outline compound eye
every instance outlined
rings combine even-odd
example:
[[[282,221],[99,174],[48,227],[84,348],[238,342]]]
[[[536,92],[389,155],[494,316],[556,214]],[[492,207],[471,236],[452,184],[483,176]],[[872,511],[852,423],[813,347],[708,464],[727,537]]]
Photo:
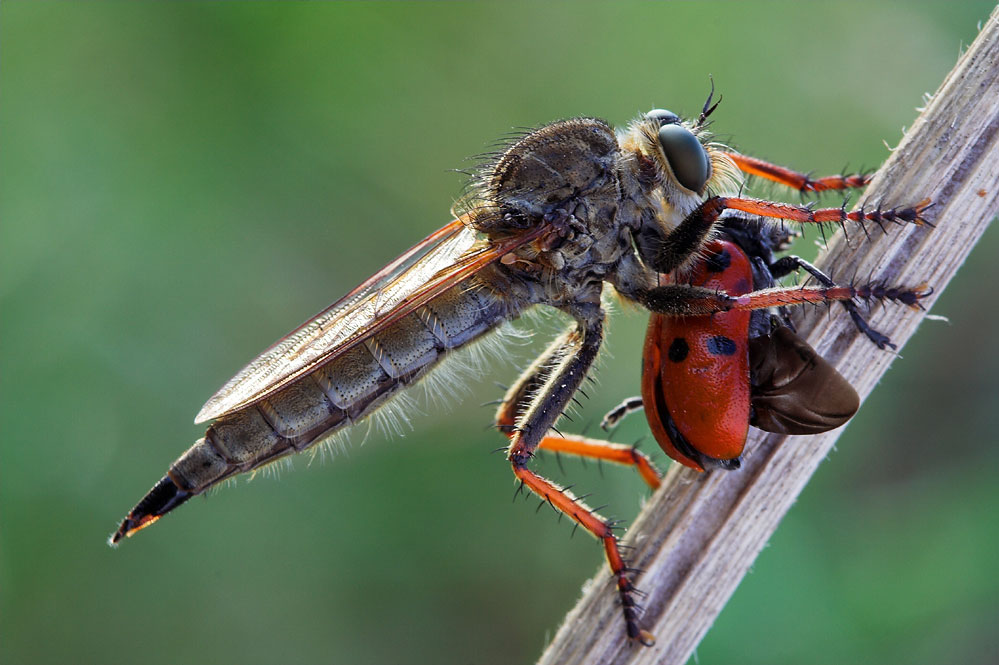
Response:
[[[657,121],[660,127],[670,124],[679,124],[681,120],[677,114],[671,111],[664,109],[653,109],[644,116],[648,119]]]
[[[706,151],[696,137],[685,127],[675,124],[668,124],[661,127],[658,133],[659,142],[674,175],[679,184],[689,190],[700,193],[703,189],[711,174],[711,167],[709,158]]]

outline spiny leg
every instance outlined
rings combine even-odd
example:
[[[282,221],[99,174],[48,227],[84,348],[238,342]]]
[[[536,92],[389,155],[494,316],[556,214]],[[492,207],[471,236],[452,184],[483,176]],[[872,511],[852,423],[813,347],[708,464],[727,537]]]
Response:
[[[774,277],[780,278],[798,269],[803,269],[824,286],[830,287],[835,286],[834,281],[827,275],[811,263],[795,255],[789,255],[779,259],[769,266]],[[855,302],[848,300],[840,301],[848,312],[856,327],[868,337],[879,349],[896,348],[889,337],[871,327],[866,320],[860,313]]]
[[[558,454],[567,454],[634,467],[647,485],[654,490],[661,485],[661,474],[656,468],[649,457],[632,445],[619,444],[568,433],[549,434],[542,438],[537,447],[546,451]],[[544,353],[530,366],[507,392],[496,415],[495,427],[512,439],[516,430],[517,410],[530,402],[530,397],[539,391],[545,375],[545,369],[553,364],[564,351],[575,331],[571,330],[556,339]]]
[[[582,305],[571,312],[577,320],[577,328],[559,337],[508,391],[497,417],[498,424],[511,440],[507,456],[519,481],[558,511],[567,515],[601,541],[619,592],[628,637],[648,646],[654,643],[652,635],[638,626],[635,596],[636,591],[629,577],[630,572],[620,553],[618,541],[611,524],[565,490],[530,470],[527,465],[547,433],[554,425],[592,366],[602,341],[604,312],[596,305]]]
[[[622,465],[635,467],[639,474],[652,490],[658,489],[661,483],[661,475],[648,457],[634,446],[585,437],[578,435],[566,434],[562,436],[547,436],[543,438],[538,447],[550,452],[570,454],[582,457],[606,461]]]
[[[877,284],[854,286],[808,287],[775,288],[755,291],[739,296],[733,296],[707,288],[687,285],[670,285],[651,288],[639,294],[639,301],[651,311],[669,316],[704,316],[732,310],[752,310],[808,304],[818,304],[856,299],[894,301],[915,309],[920,309],[919,300],[933,293],[925,284],[914,287],[888,287]]]
[[[567,454],[585,458],[599,460],[621,465],[634,467],[649,487],[654,490],[659,488],[662,476],[649,457],[633,445],[620,444],[569,433],[557,435],[547,434],[538,444],[538,449],[557,454]],[[496,426],[509,437],[513,438],[514,426],[507,421],[498,421]],[[512,411],[506,411],[507,415],[512,415]],[[501,410],[501,417],[505,417]]]
[[[807,174],[795,171],[754,157],[728,152],[727,155],[741,171],[772,181],[803,193],[831,191],[839,191],[865,187],[873,178],[868,174],[834,175],[813,179]]]
[[[660,273],[671,273],[696,257],[698,251],[709,237],[724,210],[734,210],[773,219],[782,219],[802,224],[857,223],[871,222],[882,226],[883,222],[924,224],[926,220],[921,216],[931,203],[926,199],[911,207],[867,210],[863,208],[848,211],[844,208],[814,208],[749,198],[716,196],[707,199],[692,212],[671,232],[664,233],[650,226],[645,228],[636,239],[642,258],[651,268]]]

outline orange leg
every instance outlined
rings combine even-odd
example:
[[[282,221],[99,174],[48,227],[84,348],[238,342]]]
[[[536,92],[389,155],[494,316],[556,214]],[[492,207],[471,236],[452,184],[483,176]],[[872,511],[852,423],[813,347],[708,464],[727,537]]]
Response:
[[[653,636],[639,626],[634,584],[629,577],[633,573],[624,562],[612,524],[567,491],[529,469],[528,464],[537,448],[547,442],[547,449],[578,453],[601,449],[600,458],[625,460],[626,455],[612,446],[608,449],[600,442],[589,442],[581,437],[565,444],[547,435],[580,385],[592,363],[602,338],[603,312],[580,311],[577,315],[579,327],[559,337],[522,375],[506,395],[497,413],[497,426],[510,440],[507,457],[521,486],[529,489],[559,512],[568,516],[601,541],[620,599],[628,637],[648,646],[654,644]],[[624,461],[634,464],[645,477],[642,462]],[[654,470],[646,458],[645,463],[654,474]]]
[[[878,285],[852,286],[777,288],[754,292],[732,298],[732,309],[741,310],[750,310],[804,304],[819,304],[836,300],[848,301],[857,298],[864,300],[885,300],[898,302],[917,310],[920,309],[919,300],[932,292],[927,285],[923,284],[913,288],[890,288]]]
[[[633,466],[651,489],[658,489],[661,483],[661,474],[655,467],[649,457],[633,446],[613,443],[602,439],[595,439],[573,434],[552,435],[548,434],[542,438],[537,447],[548,452],[569,454],[591,459],[602,460],[626,466]],[[512,439],[516,428],[514,407],[527,391],[525,387],[535,391],[537,387],[533,382],[521,380],[519,384],[504,400],[497,414],[496,427],[508,437]]]
[[[736,310],[752,310],[808,304],[819,304],[837,301],[849,301],[853,299],[891,301],[900,303],[914,309],[922,308],[918,301],[931,294],[932,290],[924,284],[911,288],[901,287],[888,287],[877,284],[868,285],[774,288],[751,292],[740,296],[732,296],[710,289],[686,285],[670,285],[652,288],[641,294],[641,303],[651,311],[670,316],[707,316],[715,313]]]
[[[569,434],[561,436],[554,436],[550,435],[543,438],[538,447],[549,452],[572,454],[582,457],[606,461],[627,466],[634,466],[645,482],[654,490],[660,486],[661,480],[661,474],[652,463],[650,458],[633,446],[612,443],[607,441]]]
[[[652,634],[638,626],[638,610],[634,598],[636,590],[629,577],[630,571],[621,556],[617,538],[608,522],[568,492],[523,466],[514,464],[514,474],[524,485],[559,511],[567,515],[601,541],[612,573],[615,579],[620,597],[628,636],[632,639],[636,639],[646,646],[652,646],[655,641]]]
[[[864,222],[871,222],[883,228],[884,223],[897,223],[928,224],[922,213],[931,205],[928,198],[911,207],[867,210],[863,207],[849,211],[845,207],[815,209],[810,206],[796,205],[743,197],[715,196],[707,199],[696,208],[672,231],[667,234],[659,234],[653,231],[638,236],[637,241],[639,252],[648,265],[657,272],[667,274],[681,268],[692,259],[707,240],[726,210],[738,211],[767,218],[780,219],[802,224],[845,224],[849,222],[860,224],[865,229]]]
[[[804,193],[809,192],[838,191],[849,189],[865,187],[871,180],[871,176],[862,174],[828,176],[812,179],[808,174],[802,173],[752,157],[733,153],[725,153],[733,161],[739,169],[746,173],[764,178]]]
[[[713,208],[738,210],[765,217],[783,219],[800,223],[843,223],[849,221],[860,223],[867,221],[879,224],[886,222],[924,224],[922,213],[930,204],[930,199],[925,199],[914,206],[899,209],[875,210],[867,211],[863,209],[848,211],[843,208],[829,208],[813,209],[809,207],[740,197],[719,197],[710,200]]]

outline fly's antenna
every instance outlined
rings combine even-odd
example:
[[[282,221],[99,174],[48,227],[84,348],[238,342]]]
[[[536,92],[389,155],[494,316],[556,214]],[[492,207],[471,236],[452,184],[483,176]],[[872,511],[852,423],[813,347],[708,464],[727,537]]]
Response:
[[[715,90],[713,79],[709,74],[709,79],[711,87],[709,94],[703,106],[696,124],[698,128],[705,126],[706,120],[715,110],[721,102],[723,97],[719,94],[719,99],[713,105],[711,104]]]

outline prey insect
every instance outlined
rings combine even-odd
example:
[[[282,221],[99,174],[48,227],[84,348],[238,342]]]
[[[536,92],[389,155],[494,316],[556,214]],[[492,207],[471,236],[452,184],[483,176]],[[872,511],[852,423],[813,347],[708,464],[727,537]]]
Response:
[[[650,645],[654,637],[640,627],[633,575],[623,560],[612,525],[567,491],[532,471],[529,463],[539,448],[586,453],[568,439],[548,435],[590,371],[602,345],[605,314],[601,298],[606,289],[655,313],[673,317],[762,309],[774,306],[849,300],[865,293],[865,287],[819,285],[805,288],[764,290],[735,295],[682,282],[699,262],[727,210],[803,224],[921,223],[925,203],[897,209],[810,208],[739,196],[746,173],[758,175],[806,192],[863,186],[863,175],[814,179],[734,152],[711,140],[707,119],[716,108],[709,97],[699,117],[688,121],[669,111],[653,110],[617,132],[603,120],[583,117],[554,123],[523,135],[482,169],[457,217],[271,347],[229,380],[202,408],[195,422],[213,421],[203,436],[173,463],[165,475],[128,514],[110,539],[113,545],[224,480],[311,447],[374,413],[399,391],[421,379],[454,350],[470,344],[539,304],[560,310],[575,322],[515,382],[500,408],[496,424],[510,439],[506,457],[518,482],[592,533],[603,545],[621,603],[628,637]],[[634,462],[649,482],[658,482],[655,470],[640,460]],[[660,284],[660,274],[676,276],[672,283]],[[621,447],[622,462],[634,455]]]
[[[749,426],[780,434],[814,434],[840,427],[854,415],[860,406],[859,396],[843,376],[796,335],[788,314],[780,308],[776,314],[768,310],[734,311],[705,316],[672,317],[651,314],[644,345],[641,396],[628,399],[605,416],[601,427],[611,429],[626,415],[644,408],[653,436],[672,459],[696,470],[739,468]],[[790,254],[775,260],[773,252],[786,249],[791,237],[779,227],[731,215],[720,222],[717,236],[705,246],[704,255],[688,278],[691,285],[718,289],[732,296],[774,287],[777,280],[798,269],[825,286],[836,287],[830,277],[802,258]],[[896,290],[882,287],[864,287],[871,290],[862,297],[898,301],[914,308],[930,290],[922,288]],[[859,331],[880,348],[895,348],[888,337],[870,327],[852,300],[841,301]]]

